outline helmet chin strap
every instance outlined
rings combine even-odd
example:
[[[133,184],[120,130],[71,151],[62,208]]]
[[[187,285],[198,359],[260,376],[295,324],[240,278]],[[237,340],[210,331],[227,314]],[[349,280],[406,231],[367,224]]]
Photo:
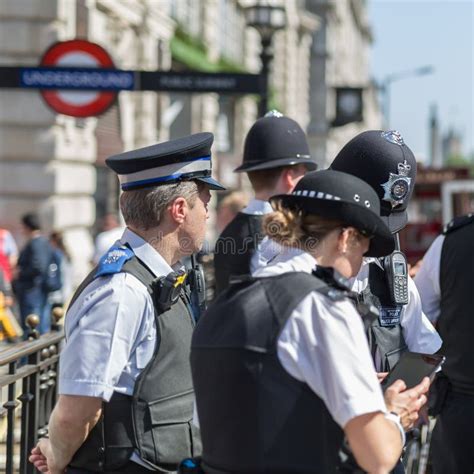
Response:
[[[395,250],[401,251],[400,250],[400,245],[399,232],[398,232],[394,234],[395,244]]]

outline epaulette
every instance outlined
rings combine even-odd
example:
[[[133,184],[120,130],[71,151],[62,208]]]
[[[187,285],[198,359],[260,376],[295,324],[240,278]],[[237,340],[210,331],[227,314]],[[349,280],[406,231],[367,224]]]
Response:
[[[473,222],[474,222],[474,213],[469,213],[469,214],[462,216],[457,217],[444,226],[443,230],[443,234],[448,234],[464,226]]]
[[[114,274],[119,273],[122,269],[125,263],[131,259],[134,255],[133,251],[129,248],[125,246],[112,246],[101,258],[97,267],[97,270],[95,274],[95,277]]]

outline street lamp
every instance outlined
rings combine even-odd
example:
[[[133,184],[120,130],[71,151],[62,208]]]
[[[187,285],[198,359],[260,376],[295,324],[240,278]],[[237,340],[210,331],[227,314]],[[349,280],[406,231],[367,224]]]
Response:
[[[260,55],[261,63],[261,69],[260,73],[262,82],[261,87],[261,96],[259,104],[259,116],[261,117],[267,112],[268,106],[268,91],[269,67],[270,63],[273,59],[273,53],[271,49],[272,40],[274,33],[278,30],[285,28],[286,24],[286,16],[284,7],[258,3],[246,8],[246,18],[247,26],[253,27],[259,32],[261,40],[261,51]]]
[[[386,76],[381,85],[381,90],[383,94],[383,101],[384,123],[385,129],[388,129],[390,126],[390,87],[392,83],[406,78],[415,77],[431,74],[434,72],[434,67],[430,65],[426,65],[415,69],[398,72],[390,74]]]

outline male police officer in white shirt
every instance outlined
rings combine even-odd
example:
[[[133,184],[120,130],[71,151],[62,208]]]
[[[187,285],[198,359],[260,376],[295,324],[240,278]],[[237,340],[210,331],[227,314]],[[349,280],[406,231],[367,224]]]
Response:
[[[264,215],[272,211],[268,200],[272,195],[290,192],[302,176],[308,171],[316,169],[316,162],[311,159],[305,134],[297,122],[275,111],[271,111],[253,124],[246,137],[242,164],[234,172],[247,173],[255,195],[246,208],[239,212],[221,233],[215,245],[214,262],[217,295],[227,287],[231,277],[250,273],[259,266],[253,262],[253,258],[262,238],[261,225]]]
[[[223,189],[211,176],[211,156],[212,133],[201,133],[114,156],[107,160],[107,165],[118,174],[123,192],[120,203],[127,228],[119,244],[111,248],[76,292],[66,318],[66,344],[61,354],[58,401],[49,421],[49,440],[41,439],[29,458],[42,472],[81,474],[93,472],[142,473],[155,472],[174,472],[180,460],[186,456],[200,454],[200,432],[189,423],[192,418],[194,398],[189,365],[189,345],[195,323],[185,285],[186,276],[180,264],[180,259],[199,250],[204,238],[211,189]]]

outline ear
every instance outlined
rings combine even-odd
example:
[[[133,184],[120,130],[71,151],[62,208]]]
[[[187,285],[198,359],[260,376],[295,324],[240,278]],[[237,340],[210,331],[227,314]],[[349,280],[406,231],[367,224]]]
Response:
[[[349,242],[351,238],[351,229],[349,228],[344,228],[339,234],[337,245],[337,250],[342,254],[346,254],[349,247]]]
[[[187,202],[184,197],[178,197],[169,204],[168,208],[170,217],[174,222],[178,224],[182,224],[185,220],[189,211],[189,207]]]
[[[303,165],[295,165],[286,170],[287,174],[287,184],[291,191],[295,187],[299,180],[303,177],[307,170],[305,166]]]
[[[282,187],[285,191],[285,193],[291,192],[297,182],[294,175],[293,169],[289,167],[282,170],[280,177],[280,182],[282,186]]]

